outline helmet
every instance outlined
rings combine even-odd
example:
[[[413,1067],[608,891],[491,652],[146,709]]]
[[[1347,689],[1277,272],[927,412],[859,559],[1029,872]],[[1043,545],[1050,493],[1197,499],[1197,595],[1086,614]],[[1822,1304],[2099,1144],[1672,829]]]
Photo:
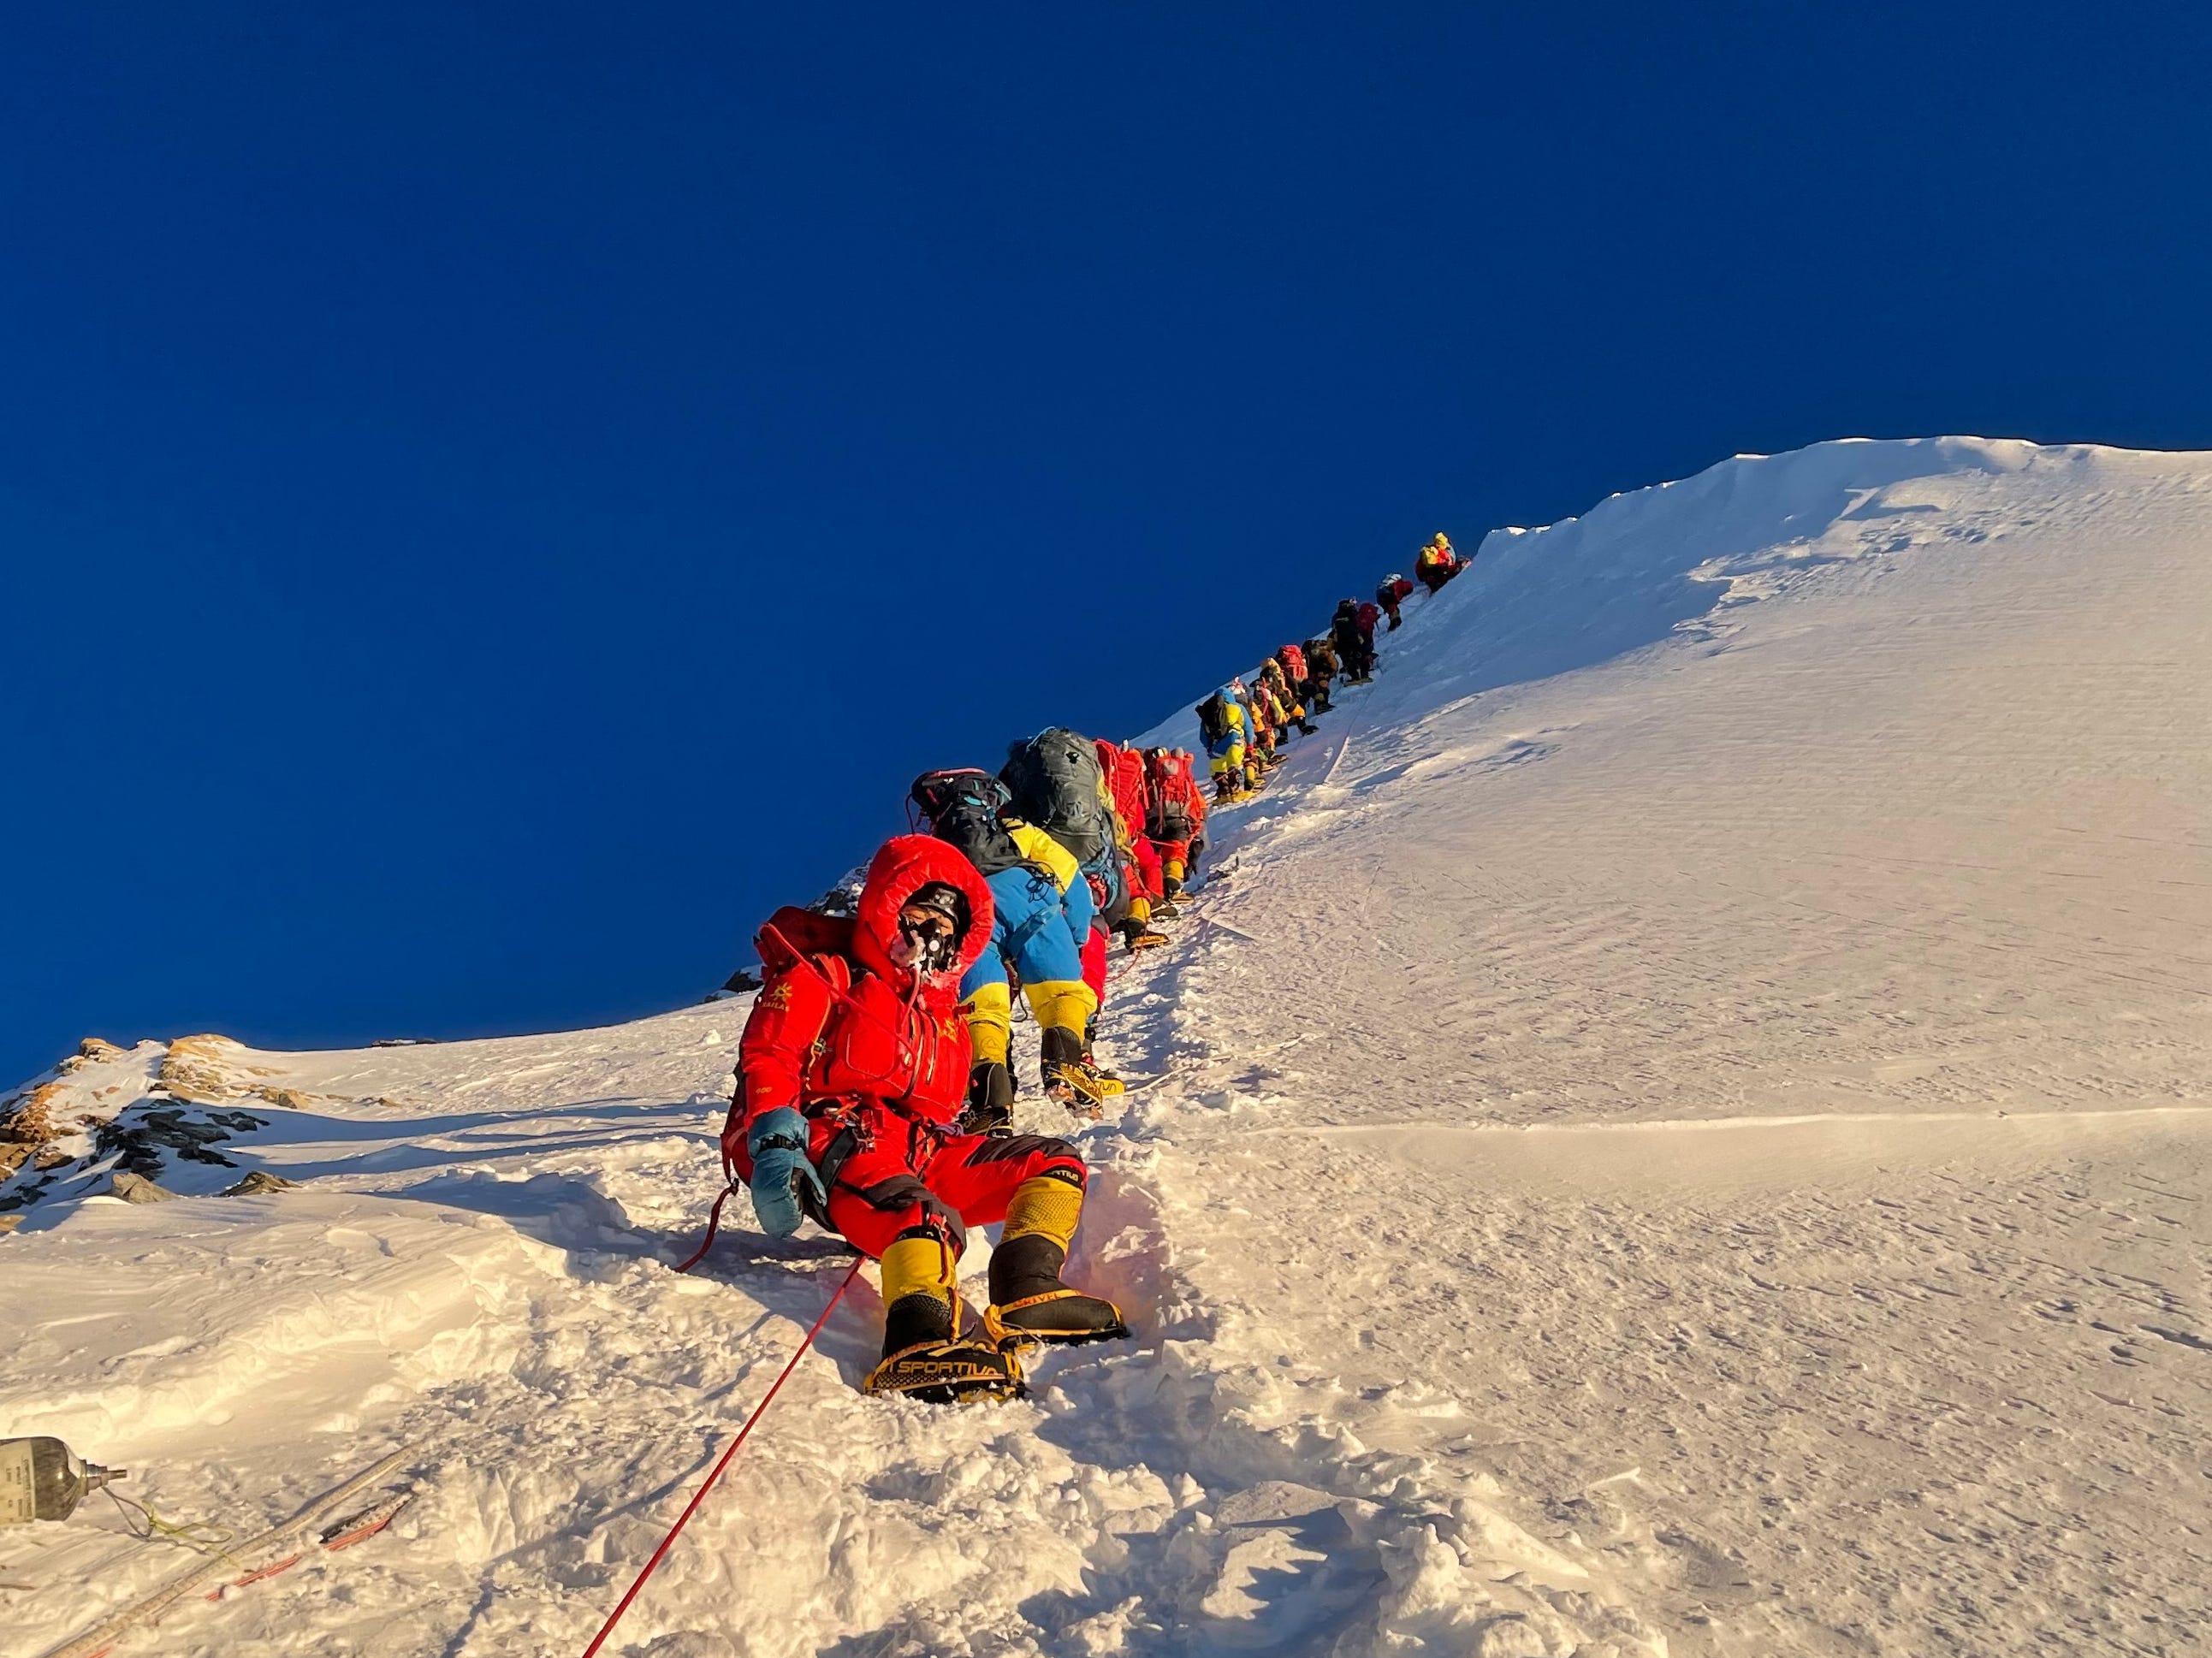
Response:
[[[972,920],[967,896],[956,886],[942,881],[930,881],[917,888],[902,907],[902,911],[916,908],[936,910],[952,922],[957,934],[964,935]]]

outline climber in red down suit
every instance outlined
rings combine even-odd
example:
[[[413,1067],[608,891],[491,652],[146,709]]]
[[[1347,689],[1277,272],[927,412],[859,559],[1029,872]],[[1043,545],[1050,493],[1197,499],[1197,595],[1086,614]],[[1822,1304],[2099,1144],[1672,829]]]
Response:
[[[1018,1346],[1030,1342],[1098,1339],[1127,1333],[1112,1303],[1072,1291],[1059,1278],[1081,1211],[1086,1170],[1078,1152],[1056,1138],[960,1135],[951,1126],[966,1104],[972,1053],[957,999],[960,979],[993,938],[993,897],[982,876],[955,847],[929,836],[892,838],[874,858],[851,919],[784,908],[760,932],[765,980],[743,1034],[738,1093],[724,1132],[724,1153],[748,1184],[764,1231],[788,1236],[808,1215],[880,1260],[886,1323],[883,1360],[867,1380],[870,1392],[904,1393],[936,1401],[1019,1389]],[[981,1334],[962,1334],[955,1271],[969,1228],[1005,1221],[989,1268],[990,1307]]]

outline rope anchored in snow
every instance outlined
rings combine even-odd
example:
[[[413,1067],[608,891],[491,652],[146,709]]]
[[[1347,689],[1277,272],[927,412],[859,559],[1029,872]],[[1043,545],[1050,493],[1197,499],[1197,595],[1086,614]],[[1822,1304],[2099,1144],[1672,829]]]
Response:
[[[748,1416],[735,1436],[580,1657],[594,1658],[742,1446],[784,1383],[808,1351],[857,1276],[861,1262],[857,1258],[762,1400]]]
[[[741,1188],[734,1175],[726,1166],[725,1171],[728,1182],[712,1205],[704,1238],[695,1251],[672,1270],[679,1273],[689,1273],[710,1251],[717,1237],[721,1213],[729,1198]]]

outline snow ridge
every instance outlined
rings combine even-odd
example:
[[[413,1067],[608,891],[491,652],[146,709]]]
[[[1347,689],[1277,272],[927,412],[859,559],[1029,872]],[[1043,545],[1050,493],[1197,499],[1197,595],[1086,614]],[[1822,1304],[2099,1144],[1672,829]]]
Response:
[[[2212,1117],[2212,458],[1954,438],[1823,444],[1616,497],[1549,529],[1493,532],[1468,575],[1410,605],[1372,686],[1352,689],[1252,806],[1219,818],[1215,870],[1170,947],[1118,968],[1101,1052],[1141,1087],[1079,1139],[1097,1173],[1071,1275],[1123,1303],[1139,1339],[1042,1359],[1031,1400],[955,1412],[860,1396],[881,1309],[866,1274],[623,1629],[630,1653],[895,1657],[1275,1650],[1344,1658],[1949,1651],[2172,1652],[2212,1611],[2181,1538],[2204,1528],[2212,1293],[2203,1270]],[[94,1050],[26,1090],[64,1131],[0,1196],[37,1189],[0,1274],[0,1309],[25,1336],[0,1387],[0,1423],[137,1466],[161,1512],[257,1529],[388,1448],[411,1446],[416,1501],[375,1543],[163,1625],[163,1651],[498,1653],[578,1651],[845,1270],[833,1240],[727,1236],[697,1277],[676,1277],[716,1186],[714,1135],[749,1001],[739,997],[605,1030],[344,1053],[266,1054],[209,1040]],[[1,1653],[40,1653],[174,1567],[94,1518],[0,1538]],[[136,1206],[89,1193],[133,1158],[180,1199]],[[1066,1133],[1056,1109],[1028,1099],[1022,1127]],[[1142,740],[1192,743],[1187,708]],[[295,1187],[220,1196],[254,1174]]]

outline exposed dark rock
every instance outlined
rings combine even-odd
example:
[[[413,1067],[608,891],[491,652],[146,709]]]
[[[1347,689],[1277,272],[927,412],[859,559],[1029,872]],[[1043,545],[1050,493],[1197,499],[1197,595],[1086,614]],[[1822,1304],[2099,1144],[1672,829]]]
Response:
[[[164,1202],[177,1199],[181,1194],[168,1190],[142,1176],[126,1171],[116,1173],[109,1187],[109,1194],[128,1203],[139,1204]]]
[[[296,1183],[264,1170],[258,1169],[250,1172],[242,1179],[223,1191],[221,1195],[227,1197],[256,1195],[294,1187]]]
[[[94,1159],[118,1155],[123,1169],[151,1181],[161,1173],[165,1153],[187,1161],[223,1167],[236,1167],[233,1160],[211,1148],[233,1138],[265,1127],[267,1120],[243,1111],[211,1109],[186,1103],[150,1101],[145,1106],[128,1110],[94,1129]]]

